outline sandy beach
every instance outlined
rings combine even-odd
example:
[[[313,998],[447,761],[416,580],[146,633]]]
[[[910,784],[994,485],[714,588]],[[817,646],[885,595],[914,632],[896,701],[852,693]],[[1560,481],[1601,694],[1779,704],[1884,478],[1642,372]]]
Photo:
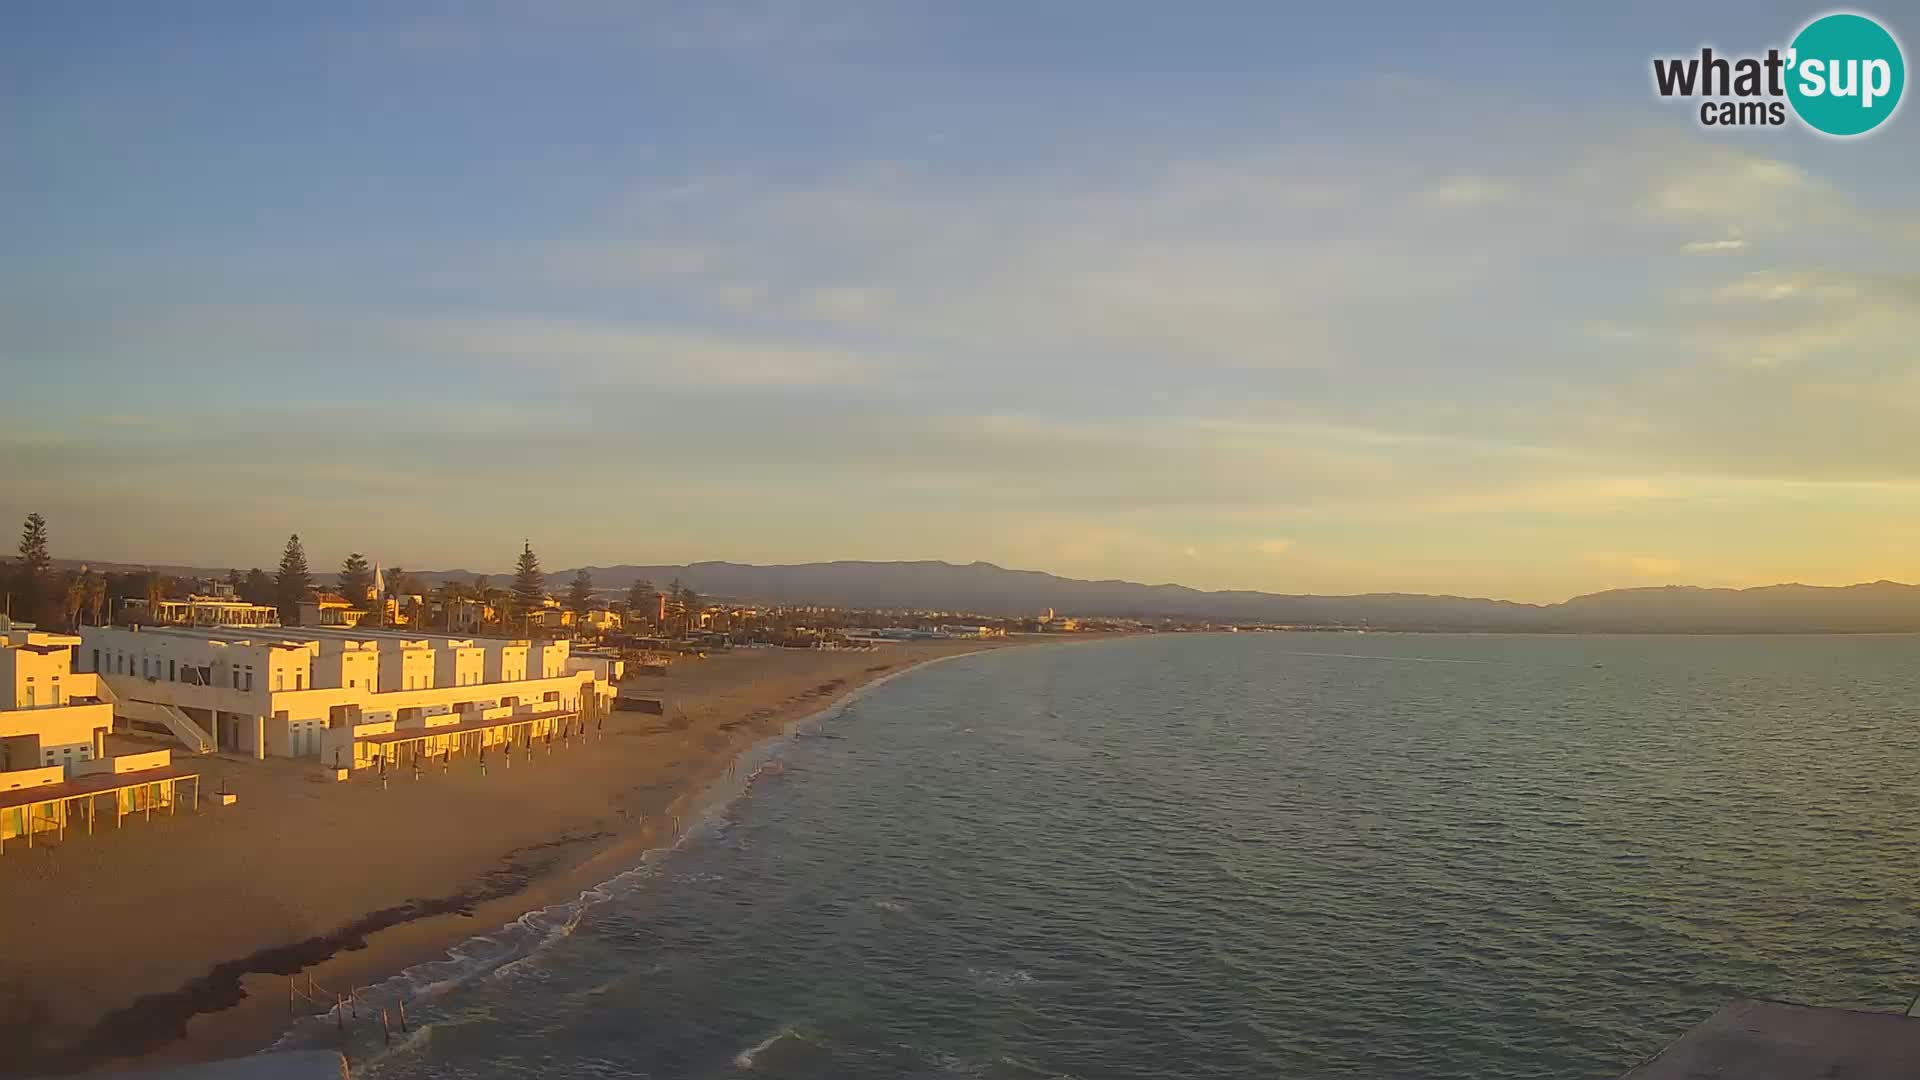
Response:
[[[668,838],[673,814],[689,807],[745,748],[876,679],[937,658],[1015,642],[907,642],[868,652],[743,650],[677,664],[670,674],[635,678],[628,685],[666,700],[666,716],[618,711],[601,740],[481,772],[472,758],[414,777],[395,772],[387,788],[366,771],[339,785],[316,762],[179,756],[201,767],[206,794],[225,789],[238,795],[237,805],[145,821],[31,850],[10,843],[0,864],[0,1041],[0,1073],[88,1070],[109,1064],[189,1062],[252,1052],[272,1042],[289,1026],[289,978],[331,989],[368,986],[534,909],[565,899],[636,864],[642,852]]]

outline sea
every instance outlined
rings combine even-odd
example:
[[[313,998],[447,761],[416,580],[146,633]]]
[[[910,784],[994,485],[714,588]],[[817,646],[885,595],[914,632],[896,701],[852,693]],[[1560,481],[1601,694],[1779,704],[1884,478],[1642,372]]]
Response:
[[[289,1032],[282,1046],[343,1046],[360,1078],[652,1077],[657,1078],[1452,1078],[1617,1077],[1737,995],[1900,1012],[1920,994],[1920,637],[1620,637],[1277,633],[1149,636],[968,654],[891,678],[751,750],[679,843],[571,902],[528,914],[368,993],[407,1001],[407,1031],[315,1018]]]

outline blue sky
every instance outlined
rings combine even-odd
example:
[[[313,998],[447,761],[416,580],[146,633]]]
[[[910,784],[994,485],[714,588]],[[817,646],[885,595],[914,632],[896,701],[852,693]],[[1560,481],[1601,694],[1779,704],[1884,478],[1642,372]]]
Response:
[[[12,5],[0,24],[0,454],[0,513],[46,512],[62,555],[269,566],[288,531],[301,531],[319,566],[361,549],[392,565],[503,568],[527,535],[550,563],[975,557],[1069,574],[1290,591],[1439,590],[1546,600],[1613,585],[1920,579],[1920,265],[1920,129],[1907,111],[1871,138],[1837,143],[1795,128],[1710,131],[1650,90],[1649,57],[1781,45],[1816,9],[1764,4],[1644,5],[1590,13],[1511,3],[1440,15],[1431,5],[828,4],[325,5],[297,18],[251,5]]]

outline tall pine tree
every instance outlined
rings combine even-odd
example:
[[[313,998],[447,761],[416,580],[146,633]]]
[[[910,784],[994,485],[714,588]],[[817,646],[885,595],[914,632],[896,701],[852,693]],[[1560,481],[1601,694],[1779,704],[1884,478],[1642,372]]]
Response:
[[[538,558],[527,543],[518,559],[512,591],[516,605],[523,611],[528,611],[542,606],[545,598],[545,576],[541,570]]]
[[[283,624],[298,625],[299,607],[313,583],[305,552],[297,533],[291,535],[284,550],[275,579],[275,599]]]
[[[14,591],[12,614],[23,621],[44,621],[45,612],[41,609],[50,597],[51,577],[51,560],[46,519],[36,511],[25,519],[18,549],[20,557]]]
[[[374,574],[368,561],[360,552],[353,552],[344,560],[339,577],[340,593],[352,604],[359,605],[366,602],[374,583]]]
[[[276,603],[276,588],[273,580],[261,569],[256,567],[249,570],[241,587],[241,598],[250,603],[265,605]]]
[[[651,581],[644,579],[638,579],[631,585],[628,594],[629,615],[644,624],[651,624],[658,621],[658,592]]]
[[[584,567],[577,571],[569,587],[568,596],[568,607],[579,617],[583,618],[589,609],[592,596],[592,582],[590,574]]]

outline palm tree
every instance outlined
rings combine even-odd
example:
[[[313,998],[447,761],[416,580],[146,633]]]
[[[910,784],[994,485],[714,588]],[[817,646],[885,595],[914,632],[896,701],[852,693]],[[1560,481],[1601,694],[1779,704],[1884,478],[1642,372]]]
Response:
[[[658,622],[658,594],[652,582],[646,579],[637,579],[630,587],[628,595],[628,606],[630,614],[649,624]]]
[[[680,605],[686,625],[686,633],[690,634],[692,630],[698,628],[703,606],[703,599],[690,587],[683,587],[681,591]]]
[[[149,570],[145,576],[144,588],[146,604],[145,615],[148,621],[158,622],[157,612],[158,604],[164,596],[164,591],[161,576],[158,572]]]
[[[85,575],[86,583],[86,602],[90,612],[93,625],[102,625],[102,618],[107,596],[106,580],[104,576],[88,571]]]
[[[510,618],[513,595],[508,589],[488,585],[482,591],[482,597],[487,605],[495,612],[494,625],[507,633],[510,629]]]
[[[385,620],[388,602],[392,603],[396,619],[400,612],[400,598],[407,594],[406,570],[396,567],[385,574],[386,593],[379,601],[383,620]]]
[[[81,614],[86,602],[87,586],[82,573],[69,573],[67,577],[64,593],[64,605],[63,609],[69,630],[77,630]]]

